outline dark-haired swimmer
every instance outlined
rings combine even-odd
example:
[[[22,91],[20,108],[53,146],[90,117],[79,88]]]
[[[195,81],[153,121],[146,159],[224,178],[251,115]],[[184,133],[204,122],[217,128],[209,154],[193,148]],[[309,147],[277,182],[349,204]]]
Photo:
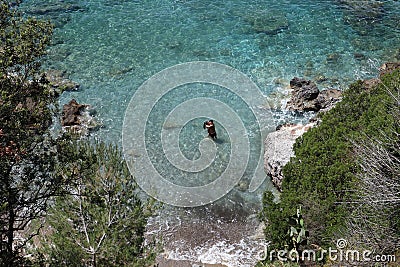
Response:
[[[209,121],[204,122],[203,127],[203,129],[207,129],[208,131],[208,136],[213,139],[217,139],[217,134],[215,128],[215,126],[213,120],[209,120]]]

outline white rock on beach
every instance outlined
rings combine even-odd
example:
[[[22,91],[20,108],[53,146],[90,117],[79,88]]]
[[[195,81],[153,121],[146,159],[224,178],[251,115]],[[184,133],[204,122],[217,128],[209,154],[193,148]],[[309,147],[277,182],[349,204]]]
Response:
[[[309,123],[305,125],[300,125],[290,124],[281,126],[277,131],[268,134],[266,138],[264,143],[265,147],[264,160],[264,168],[268,176],[270,176],[273,183],[276,188],[281,191],[282,189],[282,182],[283,178],[282,169],[285,165],[294,156],[293,146],[297,138],[314,126],[315,126],[315,123]]]

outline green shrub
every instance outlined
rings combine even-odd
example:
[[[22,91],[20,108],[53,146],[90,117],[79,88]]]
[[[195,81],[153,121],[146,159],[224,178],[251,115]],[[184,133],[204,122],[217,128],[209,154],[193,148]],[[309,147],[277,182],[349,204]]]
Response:
[[[56,198],[54,204],[47,215],[45,231],[42,235],[37,248],[44,262],[52,266],[148,266],[154,261],[154,245],[144,246],[144,234],[148,216],[151,215],[151,205],[144,204],[137,196],[137,186],[122,157],[121,153],[117,147],[100,143],[93,145],[82,141],[77,145],[65,143],[60,145],[60,151],[64,157],[60,158],[62,166],[59,171],[61,175],[72,177],[74,182],[69,185],[69,194]]]
[[[282,185],[283,190],[279,203],[274,203],[271,192],[266,192],[264,196],[264,205],[261,215],[266,224],[265,234],[267,239],[272,242],[272,247],[281,249],[286,245],[285,236],[290,226],[288,218],[296,212],[296,207],[302,205],[305,222],[310,233],[310,243],[321,246],[330,245],[336,234],[343,230],[345,221],[350,211],[345,204],[355,198],[354,193],[358,183],[357,174],[360,170],[354,150],[352,140],[362,140],[365,136],[376,137],[383,134],[387,136],[394,135],[392,129],[396,121],[393,111],[394,99],[390,94],[399,95],[400,71],[396,71],[381,78],[382,82],[371,89],[366,89],[361,81],[353,83],[344,93],[343,100],[333,109],[322,115],[322,123],[317,127],[311,129],[301,137],[297,139],[294,146],[295,156],[283,169],[284,179]]]

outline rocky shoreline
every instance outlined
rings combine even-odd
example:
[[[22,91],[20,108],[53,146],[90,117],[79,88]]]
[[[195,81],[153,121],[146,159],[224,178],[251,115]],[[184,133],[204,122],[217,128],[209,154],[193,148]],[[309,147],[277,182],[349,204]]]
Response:
[[[301,113],[308,111],[315,111],[317,115],[304,125],[300,124],[290,124],[279,125],[275,132],[268,134],[264,142],[265,149],[264,156],[264,168],[266,173],[270,178],[274,186],[280,191],[282,191],[282,182],[284,178],[282,171],[283,167],[290,161],[290,158],[294,156],[293,146],[297,139],[310,129],[317,126],[321,121],[318,113],[326,112],[334,107],[342,98],[342,91],[335,89],[327,89],[320,91],[317,87],[314,82],[301,79],[296,77],[290,81],[290,86],[292,90],[290,99],[285,108],[288,110]],[[364,87],[367,90],[380,82],[380,77],[385,74],[400,68],[400,63],[389,62],[382,65],[379,69],[379,78],[368,79],[363,81]]]
[[[92,132],[98,130],[102,125],[95,116],[96,112],[92,106],[87,104],[79,104],[74,98],[67,103],[63,105],[61,117],[61,125],[64,132],[68,132],[79,137],[88,136]],[[76,91],[80,89],[80,84],[70,79],[65,72],[58,70],[50,69],[45,72],[43,77],[46,81],[46,85],[50,93],[54,96],[58,97],[65,91]]]
[[[290,158],[294,156],[293,146],[297,139],[310,129],[315,126],[320,122],[317,116],[304,125],[290,123],[278,126],[275,132],[268,134],[264,142],[265,149],[264,156],[264,169],[266,173],[270,178],[274,186],[280,191],[282,191],[282,182],[284,178],[282,171],[283,167],[289,162]],[[329,89],[319,90],[317,86],[313,81],[295,77],[290,81],[291,95],[289,100],[286,105],[285,109],[294,112],[301,113],[310,111],[319,112],[325,112],[335,106],[342,98],[342,91],[335,89]]]

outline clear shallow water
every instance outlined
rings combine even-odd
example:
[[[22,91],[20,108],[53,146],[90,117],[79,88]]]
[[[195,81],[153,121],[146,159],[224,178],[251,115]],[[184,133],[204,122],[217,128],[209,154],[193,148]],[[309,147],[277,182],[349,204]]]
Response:
[[[158,0],[154,1],[46,0],[25,0],[23,6],[28,13],[52,18],[57,26],[54,37],[54,44],[45,63],[46,67],[68,71],[71,78],[81,84],[81,91],[64,93],[60,101],[64,103],[75,97],[80,102],[92,104],[105,126],[95,134],[105,140],[120,143],[123,118],[128,103],[137,88],[152,75],[175,64],[198,60],[214,61],[234,67],[248,75],[260,88],[265,96],[278,95],[286,89],[291,79],[296,76],[317,80],[320,88],[331,87],[343,89],[354,80],[376,76],[378,67],[385,61],[393,61],[400,58],[400,1],[382,1],[383,5],[374,12],[361,12],[356,5],[348,4],[344,1],[306,1],[302,0],[282,1],[275,0],[263,1]],[[159,229],[166,236],[174,236],[170,241],[168,250],[174,251],[178,242],[184,249],[170,255],[176,258],[200,258],[194,251],[211,251],[226,258],[239,257],[237,251],[227,252],[230,245],[248,241],[248,250],[241,248],[243,260],[254,252],[255,245],[245,237],[253,232],[246,227],[242,236],[228,242],[228,236],[243,229],[241,224],[249,225],[247,217],[258,210],[262,191],[271,184],[266,183],[257,192],[251,193],[235,189],[223,200],[208,207],[186,210],[170,208],[152,221],[149,228]],[[155,137],[167,110],[188,98],[206,94],[199,87],[178,92],[171,92],[167,101],[159,103],[155,108],[148,134]],[[187,124],[180,134],[180,145],[184,154],[190,159],[198,156],[197,143],[204,137],[204,132],[195,130],[200,120]],[[197,222],[210,225],[215,237],[195,243],[193,236],[201,233],[188,234],[186,238],[179,233],[178,221],[185,221],[187,226]],[[160,153],[154,152],[154,159],[161,172],[169,173],[172,181],[197,184],[211,178],[202,176],[191,180],[173,180],[178,174],[174,173]],[[244,121],[251,121],[251,116],[235,97],[218,89],[213,96],[229,103],[236,109]],[[216,173],[220,172],[226,164],[224,157],[230,146],[229,141],[218,148],[220,163],[213,168]],[[274,122],[271,128],[285,121],[302,120],[284,112],[274,111]],[[211,249],[225,240],[227,251]],[[260,30],[260,19],[262,28],[266,21],[276,26]],[[54,7],[44,15],[38,9]],[[158,143],[156,138],[152,145],[156,152]],[[218,224],[218,220],[238,224]],[[220,137],[227,135],[221,127]],[[278,96],[274,101],[282,101]]]

